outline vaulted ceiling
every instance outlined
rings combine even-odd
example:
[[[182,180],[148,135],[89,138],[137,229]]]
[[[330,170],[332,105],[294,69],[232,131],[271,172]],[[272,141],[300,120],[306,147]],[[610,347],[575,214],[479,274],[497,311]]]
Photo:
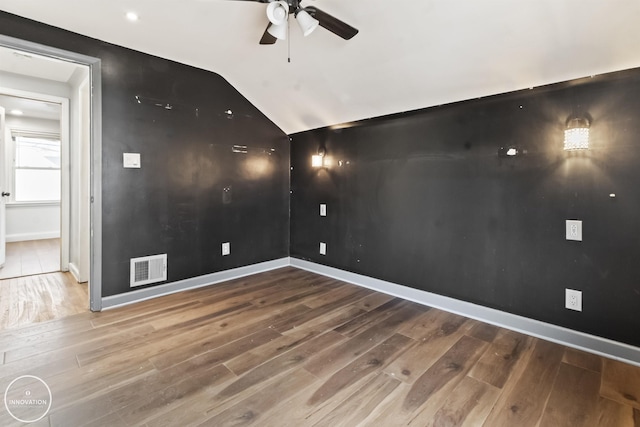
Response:
[[[304,38],[295,22],[291,24],[289,43],[280,41],[270,47],[258,44],[267,24],[266,5],[257,2],[221,0],[0,0],[0,9],[9,12],[116,44],[219,73],[284,131],[289,134],[305,130],[526,88],[597,74],[640,66],[640,2],[636,0],[423,0],[404,2],[376,0],[303,0],[302,6],[315,6],[361,30],[352,40],[346,41],[321,28]],[[137,22],[126,21],[125,14],[133,10],[140,16]]]

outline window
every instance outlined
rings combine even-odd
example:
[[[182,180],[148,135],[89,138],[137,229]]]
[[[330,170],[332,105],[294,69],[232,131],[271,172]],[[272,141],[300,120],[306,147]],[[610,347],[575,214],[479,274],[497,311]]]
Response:
[[[17,202],[46,202],[59,201],[61,193],[61,175],[60,166],[61,162],[60,151],[60,139],[58,135],[36,134],[14,134],[13,138],[15,145],[13,172],[13,199]]]

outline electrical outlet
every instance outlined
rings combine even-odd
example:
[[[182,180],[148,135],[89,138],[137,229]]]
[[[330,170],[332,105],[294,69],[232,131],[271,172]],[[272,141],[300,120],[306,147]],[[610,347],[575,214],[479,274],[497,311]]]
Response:
[[[320,216],[327,216],[327,205],[325,204],[320,204]]]
[[[230,242],[224,242],[226,243],[222,243],[222,255],[225,256],[230,254]]]
[[[326,243],[322,242],[320,242],[319,249],[319,253],[322,255],[326,255]]]
[[[582,221],[578,220],[566,220],[566,240],[577,241],[582,241]]]
[[[577,290],[565,289],[565,308],[572,310],[578,311],[582,311],[582,292]]]

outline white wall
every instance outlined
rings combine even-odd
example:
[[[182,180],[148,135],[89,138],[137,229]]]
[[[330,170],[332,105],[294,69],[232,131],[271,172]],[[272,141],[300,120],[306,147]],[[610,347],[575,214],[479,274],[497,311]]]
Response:
[[[11,242],[52,238],[60,238],[60,203],[44,203],[36,204],[8,203],[6,205],[6,241]],[[10,152],[11,140],[9,136],[11,129],[28,130],[41,132],[60,133],[60,122],[58,121],[11,116],[6,115],[6,144],[3,160],[12,158]],[[8,174],[10,162],[6,162]]]
[[[6,118],[6,128],[24,130],[31,130],[39,132],[54,133],[60,133],[60,122],[56,120],[51,120],[31,118],[19,116],[13,116],[7,113]]]
[[[71,94],[71,87],[65,83],[55,82],[48,80],[41,79],[19,75],[2,71],[0,71],[0,87],[9,88],[28,92],[45,94],[65,98],[70,98]]]
[[[59,204],[49,205],[7,205],[6,212],[6,241],[9,242],[55,238],[60,238],[60,209]]]

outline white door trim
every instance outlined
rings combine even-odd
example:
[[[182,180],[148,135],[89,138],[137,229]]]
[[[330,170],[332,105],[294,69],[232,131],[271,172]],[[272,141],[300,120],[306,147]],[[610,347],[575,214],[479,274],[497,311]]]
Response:
[[[6,256],[6,206],[4,196],[0,196],[0,268],[4,267]],[[0,105],[0,162],[6,154],[5,145],[5,109]],[[0,176],[0,190],[4,192],[6,191],[6,182],[3,176]],[[0,164],[0,171],[4,172],[4,167]]]

